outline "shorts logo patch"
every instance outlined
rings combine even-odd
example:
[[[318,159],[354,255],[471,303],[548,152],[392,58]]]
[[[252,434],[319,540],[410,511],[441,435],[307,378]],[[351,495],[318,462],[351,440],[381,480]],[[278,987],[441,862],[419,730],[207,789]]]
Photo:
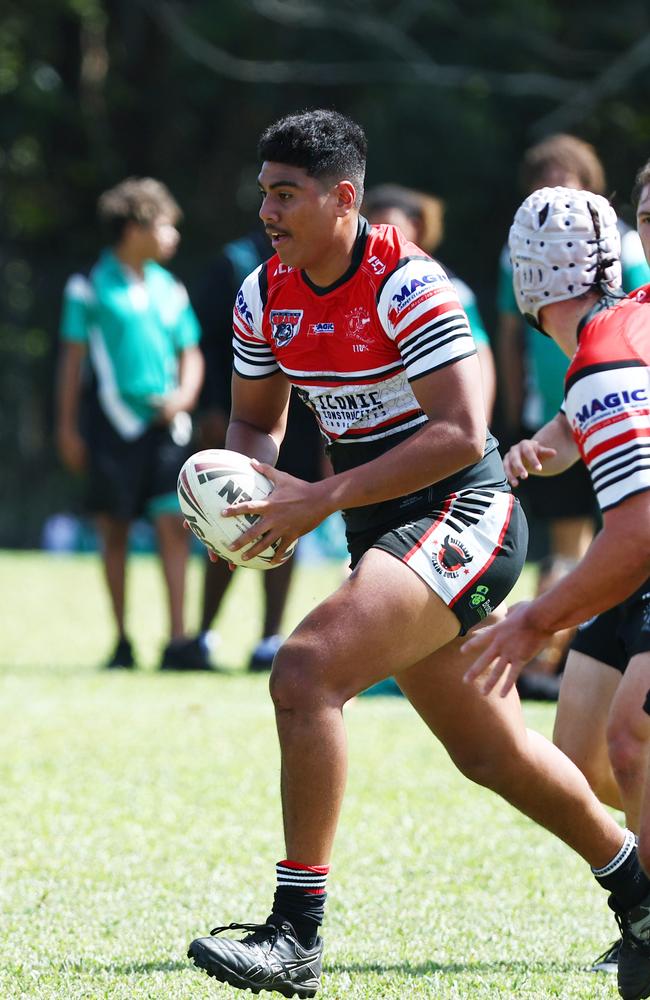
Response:
[[[433,568],[441,575],[448,578],[457,578],[462,570],[465,575],[469,575],[469,570],[465,569],[466,564],[472,562],[473,557],[462,543],[451,535],[447,535],[439,549],[433,554],[432,559]]]
[[[476,609],[480,620],[485,619],[493,610],[491,603],[487,596],[489,592],[489,588],[484,585],[478,585],[474,591],[470,594],[470,605]]]
[[[298,334],[303,313],[303,310],[272,310],[270,313],[270,321],[272,329],[272,335],[275,342],[278,347],[282,347],[288,345],[294,338]]]

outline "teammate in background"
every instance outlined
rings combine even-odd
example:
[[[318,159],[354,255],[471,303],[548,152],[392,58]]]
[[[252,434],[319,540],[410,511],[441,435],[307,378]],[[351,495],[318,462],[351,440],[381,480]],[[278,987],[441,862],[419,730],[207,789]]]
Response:
[[[244,281],[235,306],[233,405],[226,445],[252,457],[276,487],[268,499],[231,508],[260,518],[233,548],[258,540],[249,550],[250,556],[278,541],[277,560],[291,543],[335,510],[343,509],[354,573],[288,637],[275,658],[271,681],[282,756],[281,780],[286,856],[277,866],[277,886],[270,916],[239,941],[218,936],[227,926],[191,943],[189,956],[212,976],[239,988],[313,996],[319,986],[323,945],[318,933],[323,917],[330,858],[345,786],[346,746],[342,707],[354,695],[388,676],[396,676],[403,691],[462,771],[555,833],[587,860],[629,927],[631,910],[650,893],[650,882],[638,865],[634,836],[620,828],[598,801],[580,771],[543,736],[525,729],[516,692],[485,700],[475,686],[464,684],[460,636],[485,619],[505,598],[523,566],[527,541],[524,517],[507,485],[495,443],[486,426],[475,345],[453,286],[441,267],[389,225],[371,229],[359,215],[365,167],[366,137],[355,123],[333,111],[309,111],[283,119],[267,129],[260,140],[261,219],[277,253]],[[312,485],[274,470],[292,383],[316,415],[328,438],[335,475]]]
[[[397,226],[406,238],[433,256],[444,235],[443,224],[444,205],[438,198],[394,184],[384,184],[371,189],[365,194],[362,210],[371,225],[388,224]],[[496,389],[496,370],[489,337],[480,314],[474,293],[469,286],[443,264],[446,272],[453,282],[460,302],[467,317],[477,349],[480,363],[487,423],[492,419]]]
[[[72,472],[88,471],[88,511],[96,516],[105,572],[117,633],[117,643],[106,665],[112,668],[134,667],[133,649],[125,628],[125,575],[129,528],[134,519],[145,512],[155,523],[169,603],[170,639],[162,654],[161,669],[196,669],[207,665],[196,644],[185,638],[183,609],[188,541],[175,495],[178,470],[190,453],[191,421],[189,414],[196,404],[203,376],[203,361],[198,345],[200,330],[183,286],[159,264],[172,257],[177,247],[180,209],[164,184],[151,178],[128,178],[99,197],[98,212],[110,242],[88,275],[74,274],[65,287],[61,331],[63,349],[58,383],[57,440],[61,459]]]
[[[506,247],[501,258],[498,291],[498,320],[497,343],[500,399],[507,445],[528,437],[554,417],[562,401],[563,381],[568,365],[566,357],[551,339],[539,337],[534,329],[523,321],[514,299],[512,269]],[[539,478],[527,482],[524,488],[530,511],[539,523],[548,525],[550,553],[540,564],[538,592],[542,593],[551,586],[584,555],[594,534],[596,507],[589,477],[582,463],[578,463],[554,479]],[[603,167],[593,147],[575,136],[558,133],[529,148],[524,155],[520,175],[525,194],[546,186],[562,186],[604,194],[606,181]],[[557,698],[558,680],[553,676],[562,666],[573,631],[567,630],[554,637],[518,680],[521,695],[549,692],[549,697]],[[619,220],[623,289],[629,291],[650,280],[650,274],[636,233]]]
[[[610,756],[626,814],[638,829],[639,791],[647,772],[650,720],[641,707],[650,683],[650,422],[648,407],[650,387],[650,346],[647,334],[650,317],[650,284],[625,297],[620,291],[620,239],[614,210],[603,197],[558,186],[532,193],[516,213],[509,240],[517,302],[524,316],[559,345],[570,360],[562,410],[531,439],[522,441],[507,455],[506,470],[513,485],[531,473],[555,475],[582,459],[588,467],[603,517],[603,527],[578,566],[536,600],[516,605],[504,620],[469,639],[464,648],[479,657],[467,672],[467,680],[483,680],[483,690],[489,694],[506,674],[500,692],[506,696],[523,665],[534,656],[556,630],[586,623],[573,644],[583,655],[580,693],[590,707],[608,666],[626,668],[611,710],[619,717],[607,722]],[[650,891],[635,911],[625,914],[614,900],[622,936],[618,958],[619,992],[629,999],[650,996]],[[641,858],[650,870],[650,831],[647,843],[639,846]]]
[[[638,647],[638,621],[632,616],[627,624],[627,603],[599,615],[580,626],[569,651],[564,672],[554,730],[554,742],[580,767],[601,801],[624,810],[628,827],[638,833],[648,748],[646,719],[638,711],[646,686],[644,661],[633,657]],[[646,256],[650,263],[650,244],[648,218],[650,211],[650,162],[639,172],[634,194],[637,205],[637,223]],[[620,941],[616,941],[591,966],[594,971],[616,972]],[[513,448],[504,461],[509,474],[511,465],[521,468],[523,443]]]
[[[206,363],[206,376],[200,402],[200,426],[201,446],[205,448],[223,448],[231,405],[232,351],[232,312],[237,292],[244,278],[271,255],[270,243],[263,231],[259,230],[225,245],[221,253],[211,265],[192,298],[202,331],[201,347]],[[287,429],[277,468],[308,481],[318,480],[323,472],[324,445],[315,420],[294,395],[291,403]],[[291,558],[281,566],[261,574],[264,597],[263,633],[252,654],[248,669],[255,671],[270,670],[274,656],[282,642],[280,628],[296,560]],[[210,647],[209,632],[234,574],[223,561],[212,562],[206,559],[199,642]]]

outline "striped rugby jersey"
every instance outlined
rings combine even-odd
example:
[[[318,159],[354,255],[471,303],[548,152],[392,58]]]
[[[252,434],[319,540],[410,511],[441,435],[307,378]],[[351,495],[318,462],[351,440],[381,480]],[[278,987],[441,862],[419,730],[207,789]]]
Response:
[[[578,347],[566,375],[564,409],[583,460],[588,467],[601,510],[605,511],[616,506],[632,495],[650,489],[650,285],[646,285],[606,308],[600,302],[579,331]]]
[[[314,285],[303,271],[287,268],[275,255],[245,278],[234,307],[234,369],[239,376],[249,379],[264,378],[282,370],[314,415],[325,439],[336,472],[367,462],[400,442],[428,421],[411,388],[412,381],[477,353],[467,320],[451,281],[440,265],[409,241],[394,226],[371,226],[362,218],[349,270],[326,289]],[[458,488],[484,486],[507,489],[494,438],[488,432],[484,457],[479,463],[400,501],[402,508],[448,495]],[[345,512],[348,530],[360,530],[388,516],[397,502],[357,509],[363,513]]]

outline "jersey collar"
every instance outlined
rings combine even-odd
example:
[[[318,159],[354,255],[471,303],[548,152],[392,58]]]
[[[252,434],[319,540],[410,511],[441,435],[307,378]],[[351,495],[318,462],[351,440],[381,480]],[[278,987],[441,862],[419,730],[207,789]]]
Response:
[[[359,215],[357,236],[354,244],[351,262],[347,270],[334,282],[327,286],[319,286],[311,281],[304,270],[300,272],[304,282],[316,295],[323,296],[335,290],[353,277],[361,264],[364,256],[366,244],[370,230],[369,224],[365,218]]]
[[[579,340],[584,329],[599,313],[616,305],[626,297],[625,292],[605,292],[579,322],[577,328],[577,339]]]

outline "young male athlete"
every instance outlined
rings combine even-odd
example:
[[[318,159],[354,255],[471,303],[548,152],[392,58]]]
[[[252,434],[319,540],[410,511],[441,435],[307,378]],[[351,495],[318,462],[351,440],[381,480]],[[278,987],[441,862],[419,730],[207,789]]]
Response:
[[[625,757],[610,737],[610,754],[628,819],[638,828],[640,800],[650,745],[650,720],[643,710],[643,699],[650,685],[650,383],[650,285],[625,296],[620,292],[620,243],[614,211],[604,197],[566,188],[544,188],[532,194],[519,209],[509,235],[519,309],[572,358],[566,377],[563,410],[530,439],[520,442],[507,456],[507,470],[512,484],[532,473],[557,474],[582,458],[589,470],[603,516],[603,528],[579,565],[545,594],[529,603],[516,606],[504,621],[467,641],[466,649],[483,653],[467,673],[468,680],[488,675],[483,689],[491,692],[507,670],[501,693],[508,692],[519,671],[554,631],[585,622],[572,647],[588,658],[584,678],[586,699],[590,699],[588,665],[607,671],[607,663],[626,671],[615,697],[624,708]],[[633,914],[618,914],[623,936],[618,955],[619,992],[626,998],[650,997],[650,893]]]
[[[277,885],[270,915],[264,923],[224,926],[190,944],[189,956],[212,976],[237,987],[313,997],[319,985],[323,944],[317,932],[323,918],[330,859],[345,784],[346,751],[342,709],[348,698],[393,674],[412,704],[466,775],[498,792],[519,809],[554,832],[585,858],[624,914],[650,892],[650,883],[639,868],[633,836],[620,828],[595,798],[581,772],[541,735],[525,730],[516,692],[486,700],[474,685],[464,685],[459,638],[501,603],[517,577],[525,556],[527,530],[518,504],[509,491],[493,438],[486,429],[476,349],[453,287],[441,267],[389,225],[370,229],[359,215],[367,146],[361,128],[333,111],[312,111],[285,118],[266,130],[260,141],[261,219],[277,253],[244,281],[235,306],[233,405],[226,446],[254,457],[276,486],[269,499],[229,509],[260,515],[242,544],[258,538],[249,555],[279,540],[278,559],[290,543],[338,508],[344,511],[354,573],[301,623],[276,656],[271,679],[282,757],[281,777],[286,857],[276,865]],[[319,483],[307,484],[273,469],[292,383],[313,412],[328,440],[335,476]],[[240,925],[249,932],[241,941],[218,936]]]

